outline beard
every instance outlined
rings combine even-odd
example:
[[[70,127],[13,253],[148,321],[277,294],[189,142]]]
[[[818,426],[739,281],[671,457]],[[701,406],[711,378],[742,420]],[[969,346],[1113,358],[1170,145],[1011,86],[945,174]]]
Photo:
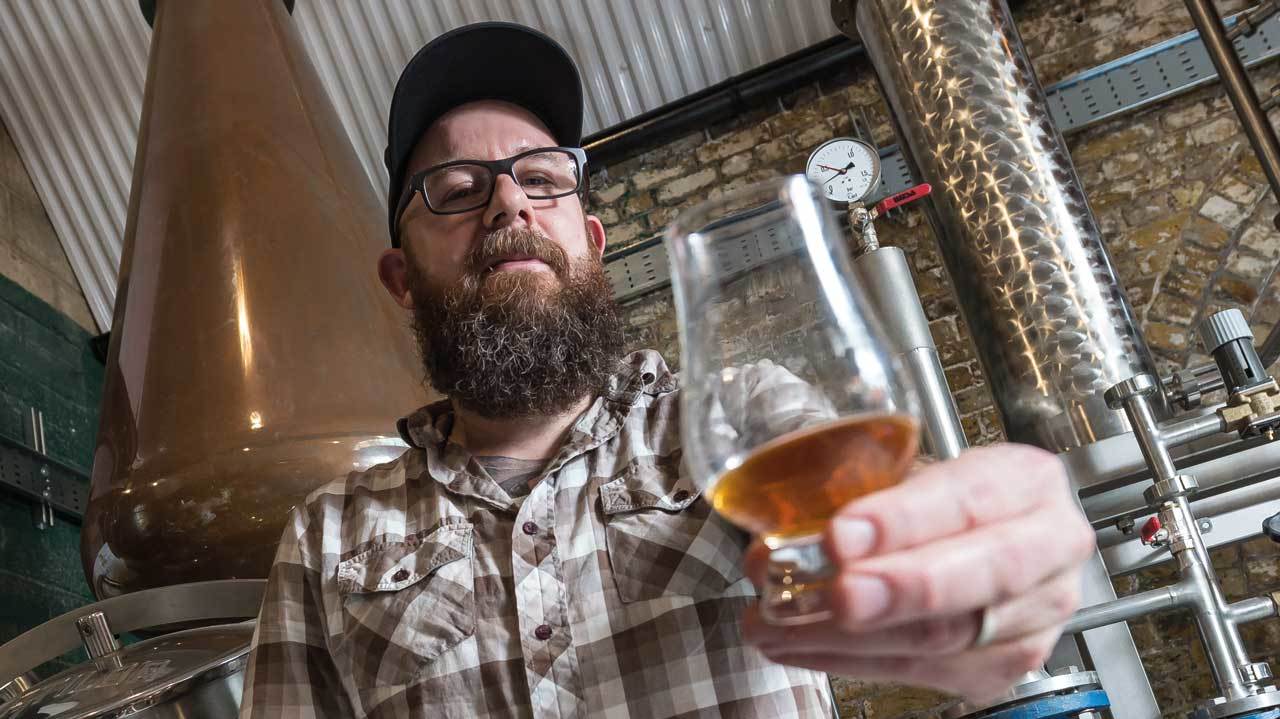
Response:
[[[602,263],[595,255],[572,261],[561,247],[534,229],[505,228],[487,235],[467,256],[461,277],[448,288],[431,288],[410,257],[407,282],[415,303],[412,324],[428,383],[461,406],[484,417],[500,419],[562,414],[585,397],[600,391],[619,360],[624,345],[621,325]],[[541,259],[554,273],[521,270],[497,272],[490,269],[496,258],[513,255]]]

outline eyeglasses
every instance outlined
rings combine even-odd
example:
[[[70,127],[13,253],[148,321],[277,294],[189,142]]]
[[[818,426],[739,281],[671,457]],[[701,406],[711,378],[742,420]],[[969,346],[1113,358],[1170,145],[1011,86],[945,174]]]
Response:
[[[555,147],[532,149],[505,159],[491,161],[471,160],[452,161],[428,168],[411,176],[397,208],[393,230],[393,246],[399,246],[399,221],[416,193],[421,194],[428,209],[435,214],[447,215],[464,213],[487,206],[491,201],[498,175],[510,176],[530,199],[554,199],[575,194],[582,189],[586,153],[581,148]]]

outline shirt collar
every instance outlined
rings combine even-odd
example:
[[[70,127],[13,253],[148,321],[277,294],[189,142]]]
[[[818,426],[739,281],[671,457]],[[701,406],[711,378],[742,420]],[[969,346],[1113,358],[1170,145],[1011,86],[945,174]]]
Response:
[[[673,391],[677,386],[677,378],[657,351],[640,349],[621,359],[615,372],[608,377],[602,390],[590,407],[575,422],[563,446],[551,461],[547,471],[553,473],[570,460],[603,444],[615,435],[638,398],[643,394],[657,395]],[[412,447],[426,451],[428,471],[432,478],[456,492],[477,498],[500,508],[516,510],[524,497],[513,500],[492,481],[480,482],[472,467],[472,457],[463,447],[447,442],[455,418],[451,403],[446,399],[429,404],[398,420],[397,427],[403,440]]]

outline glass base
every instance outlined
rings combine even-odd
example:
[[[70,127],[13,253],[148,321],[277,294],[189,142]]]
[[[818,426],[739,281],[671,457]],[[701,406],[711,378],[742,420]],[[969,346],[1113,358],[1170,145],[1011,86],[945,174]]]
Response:
[[[835,568],[829,561],[821,545],[821,535],[785,539],[771,538],[765,541],[771,550],[766,582],[760,601],[761,616],[767,623],[783,626],[811,624],[832,618],[834,614],[829,599],[830,580],[835,576]]]

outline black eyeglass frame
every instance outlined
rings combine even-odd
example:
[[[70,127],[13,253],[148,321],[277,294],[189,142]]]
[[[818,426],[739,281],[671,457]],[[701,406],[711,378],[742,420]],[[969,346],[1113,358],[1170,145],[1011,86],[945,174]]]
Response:
[[[532,155],[553,151],[561,151],[569,154],[576,160],[577,184],[573,189],[562,193],[532,198],[538,200],[562,198],[582,192],[586,182],[585,168],[586,162],[586,151],[579,147],[541,147],[527,150],[508,158],[497,160],[457,160],[439,164],[420,171],[410,177],[397,208],[392,231],[392,247],[400,247],[399,224],[415,193],[422,195],[425,206],[431,213],[441,215],[462,214],[486,207],[490,204],[499,175],[507,175],[519,185],[519,181],[514,174],[514,166],[519,160]],[[464,210],[442,211],[432,207],[426,192],[424,182],[426,176],[439,170],[460,165],[479,165],[488,169],[494,179],[483,202]]]

